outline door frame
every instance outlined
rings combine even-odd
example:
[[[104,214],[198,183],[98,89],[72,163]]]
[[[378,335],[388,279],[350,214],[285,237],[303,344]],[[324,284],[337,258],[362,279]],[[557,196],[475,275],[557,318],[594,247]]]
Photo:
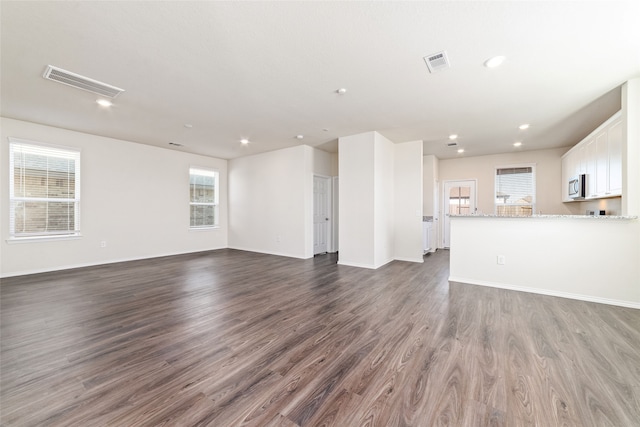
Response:
[[[458,182],[473,182],[474,187],[474,191],[473,204],[475,211],[477,211],[478,185],[478,178],[473,178],[469,179],[456,179],[446,180],[442,181],[442,195],[441,199],[442,203],[440,211],[441,215],[440,216],[442,219],[440,229],[440,248],[450,248],[444,245],[445,236],[449,222],[448,218],[449,216],[449,204],[447,203],[448,195],[445,190],[448,184]],[[447,212],[445,212],[445,207],[447,207]]]
[[[331,225],[330,229],[330,239],[328,242],[329,248],[329,252],[334,253],[339,252],[339,242],[338,238],[339,224],[339,176],[331,176],[331,214],[330,221]]]

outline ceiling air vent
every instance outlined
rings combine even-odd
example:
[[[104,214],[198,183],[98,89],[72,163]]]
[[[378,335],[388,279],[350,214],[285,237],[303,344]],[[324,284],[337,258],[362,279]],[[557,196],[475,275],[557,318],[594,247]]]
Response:
[[[457,142],[448,142],[447,145],[449,147],[453,147],[457,146]]]
[[[425,56],[424,59],[428,68],[431,73],[437,72],[450,67],[450,65],[446,53],[446,51],[442,51],[431,55]]]
[[[125,90],[117,87],[100,82],[53,66],[48,65],[43,76],[46,79],[58,82],[70,86],[107,97],[114,98]]]

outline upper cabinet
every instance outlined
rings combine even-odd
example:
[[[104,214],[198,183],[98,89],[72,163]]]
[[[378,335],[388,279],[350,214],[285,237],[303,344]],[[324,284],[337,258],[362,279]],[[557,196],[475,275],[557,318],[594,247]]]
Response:
[[[622,120],[620,117],[611,124],[608,133],[609,138],[608,139],[608,169],[607,174],[608,178],[608,191],[612,194],[622,195],[622,163],[623,141],[623,127]]]
[[[568,182],[570,178],[580,174],[585,174],[586,199],[593,199],[622,196],[622,158],[623,140],[622,117],[621,112],[618,112],[570,150],[562,158],[562,201],[571,201],[568,195]]]

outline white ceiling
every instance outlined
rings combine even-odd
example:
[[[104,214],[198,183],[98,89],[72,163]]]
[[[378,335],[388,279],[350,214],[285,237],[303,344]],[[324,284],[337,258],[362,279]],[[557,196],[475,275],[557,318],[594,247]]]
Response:
[[[338,137],[376,130],[394,142],[424,140],[425,153],[448,159],[459,155],[447,145],[449,133],[457,133],[465,156],[510,152],[516,139],[524,142],[520,151],[574,145],[620,107],[620,84],[640,75],[640,2],[636,1],[389,2],[1,2],[1,110],[2,116],[168,148],[169,141],[185,144],[180,150],[227,159],[302,144],[336,151]],[[49,64],[125,89],[108,110],[95,104],[96,95],[41,78]],[[446,49],[452,68],[430,75],[423,57]],[[482,63],[496,54],[508,57],[502,68],[489,70]],[[521,123],[532,123],[528,131],[518,130]],[[252,141],[247,147],[238,143],[242,137]],[[342,96],[335,91],[344,86],[348,91]],[[304,134],[302,142],[294,136]]]

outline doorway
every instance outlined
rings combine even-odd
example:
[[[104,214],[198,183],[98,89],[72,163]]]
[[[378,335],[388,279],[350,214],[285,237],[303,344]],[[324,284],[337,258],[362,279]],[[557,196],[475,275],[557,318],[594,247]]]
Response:
[[[329,241],[330,221],[330,209],[331,181],[329,177],[314,175],[313,206],[313,224],[314,228],[313,239],[313,251],[314,255],[328,252]]]
[[[445,248],[450,248],[450,215],[469,215],[476,212],[476,180],[460,180],[456,181],[444,181],[444,201],[442,209],[444,214],[443,229],[443,242],[442,246]]]

